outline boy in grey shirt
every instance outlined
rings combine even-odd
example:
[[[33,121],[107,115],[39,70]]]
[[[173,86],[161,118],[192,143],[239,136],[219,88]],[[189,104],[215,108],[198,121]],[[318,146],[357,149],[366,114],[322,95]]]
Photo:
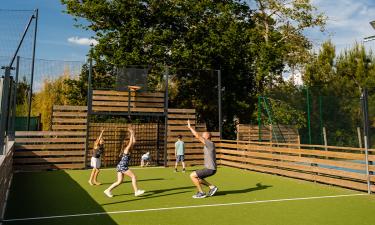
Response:
[[[205,168],[201,170],[198,170],[190,174],[190,176],[198,191],[196,195],[192,196],[194,198],[204,198],[208,196],[212,196],[216,193],[218,189],[215,185],[211,184],[204,179],[215,174],[217,169],[216,160],[216,153],[215,144],[211,140],[211,132],[204,132],[201,137],[197,132],[191,127],[189,119],[188,121],[188,127],[196,138],[205,145],[203,150],[204,154],[204,164]],[[210,189],[207,195],[203,192],[201,184],[202,184],[210,188]]]
[[[175,172],[177,172],[177,167],[179,162],[183,163],[182,164],[183,169],[182,172],[185,172],[184,154],[185,150],[185,146],[183,141],[182,140],[182,135],[178,135],[178,139],[176,143],[175,144],[175,154],[176,158],[175,167]]]

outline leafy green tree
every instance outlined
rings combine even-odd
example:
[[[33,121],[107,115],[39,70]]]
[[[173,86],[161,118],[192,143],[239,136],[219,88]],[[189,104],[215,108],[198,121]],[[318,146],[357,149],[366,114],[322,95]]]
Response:
[[[316,7],[312,5],[310,0],[251,0],[256,9],[254,15],[255,20],[259,27],[259,31],[262,35],[267,46],[267,50],[270,48],[277,49],[282,52],[283,57],[283,61],[290,69],[293,76],[296,70],[301,69],[309,61],[310,57],[309,49],[311,48],[311,42],[303,35],[303,31],[309,28],[318,27],[322,31],[324,31],[327,17],[322,13],[320,13]],[[275,31],[280,35],[276,38],[273,38]]]
[[[46,79],[43,81],[43,85],[40,91],[34,94],[33,98],[32,111],[33,115],[37,115],[41,114],[41,121],[43,130],[48,130],[51,128],[52,110],[53,105],[68,105],[69,103],[68,99],[64,95],[68,87],[64,82],[67,78],[65,76],[61,76],[55,80],[50,80]]]
[[[95,59],[97,66],[111,72],[116,67],[135,65],[151,65],[155,68],[151,73],[151,79],[158,81],[163,81],[162,66],[171,65],[170,71],[174,78],[174,94],[171,98],[171,105],[178,107],[192,107],[197,108],[200,118],[212,128],[217,128],[213,118],[217,117],[217,108],[207,104],[214,94],[215,79],[207,79],[211,76],[201,76],[208,70],[222,70],[223,100],[223,111],[226,128],[228,132],[233,130],[232,121],[234,115],[245,122],[249,120],[255,108],[257,94],[263,92],[265,87],[276,84],[282,80],[282,73],[285,63],[291,62],[290,58],[309,48],[308,43],[302,32],[305,28],[320,25],[319,18],[314,17],[312,7],[307,0],[303,1],[294,1],[292,8],[276,8],[274,3],[283,1],[257,1],[265,4],[257,10],[251,10],[248,4],[242,1],[234,0],[220,0],[216,1],[208,0],[132,0],[126,1],[116,0],[108,1],[104,0],[92,1],[60,0],[66,7],[66,12],[75,17],[80,27],[94,31],[99,44],[94,47],[91,56]],[[269,14],[269,9],[274,9],[275,14]],[[280,13],[281,19],[273,18]],[[82,17],[88,23],[79,21]],[[297,26],[290,22],[297,21]],[[301,60],[295,57],[294,62]]]
[[[363,88],[370,88],[370,94],[369,98],[370,118],[374,122],[375,114],[375,96],[373,90],[375,79],[375,72],[374,57],[371,52],[366,52],[364,46],[356,44],[351,48],[343,51],[337,57],[335,54],[335,48],[332,43],[328,42],[322,44],[322,49],[314,57],[309,64],[306,65],[304,78],[304,83],[310,87],[310,93],[312,97],[312,112],[316,114],[311,117],[317,121],[321,120],[322,125],[318,122],[312,125],[312,129],[318,134],[322,132],[322,126],[327,129],[328,144],[335,145],[339,145],[358,146],[358,142],[356,129],[361,126],[362,117],[359,98]]]
[[[319,52],[313,56],[310,63],[306,64],[305,68],[305,72],[303,78],[304,84],[308,86],[320,86],[325,85],[331,82],[335,77],[334,64],[336,55],[335,54],[335,48],[331,41],[328,41],[323,43],[321,48]]]
[[[64,91],[64,96],[68,99],[69,104],[74,105],[87,105],[88,80],[89,67],[86,63],[82,68],[82,70],[77,79],[76,78],[70,79],[64,79],[64,84],[66,85],[66,89]],[[115,77],[111,71],[106,71],[106,69],[99,66],[100,65],[94,65],[92,71],[92,89],[105,89],[112,88],[115,81]]]
[[[23,77],[23,78],[19,80],[17,85],[16,102],[16,116],[27,116],[28,114],[28,94],[30,89],[30,85],[27,83],[26,78],[27,77]]]

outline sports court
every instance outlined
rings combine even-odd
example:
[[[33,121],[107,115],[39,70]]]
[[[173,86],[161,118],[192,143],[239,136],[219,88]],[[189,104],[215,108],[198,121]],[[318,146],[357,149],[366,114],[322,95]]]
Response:
[[[99,179],[103,184],[99,186],[90,186],[87,181],[90,170],[78,170],[25,173],[15,173],[11,189],[5,219],[5,224],[104,224],[110,225],[121,224],[153,224],[276,224],[338,224],[342,225],[351,224],[372,224],[375,219],[373,212],[375,208],[375,198],[364,193],[321,184],[221,166],[218,171],[217,175],[208,180],[219,186],[219,191],[215,196],[202,199],[195,199],[191,197],[195,192],[189,177],[189,172],[196,168],[189,168],[187,173],[174,173],[171,168],[156,167],[143,169],[137,168],[133,170],[137,175],[140,187],[146,190],[145,196],[135,198],[128,179],[119,188],[114,191],[115,197],[111,198],[106,197],[103,192],[113,181],[114,169],[106,169],[101,172]]]

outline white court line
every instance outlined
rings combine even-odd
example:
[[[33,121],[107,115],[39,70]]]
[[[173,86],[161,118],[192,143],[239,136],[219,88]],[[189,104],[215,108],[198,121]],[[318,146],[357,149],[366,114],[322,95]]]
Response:
[[[235,205],[256,204],[263,203],[282,202],[289,201],[308,200],[319,199],[332,198],[349,197],[369,195],[366,193],[362,193],[360,194],[339,195],[329,196],[306,197],[298,198],[276,199],[272,200],[268,200],[250,201],[246,202],[226,203],[216,204],[198,205],[182,206],[162,208],[151,208],[147,209],[129,210],[120,211],[102,212],[92,213],[76,214],[60,215],[54,216],[34,217],[24,218],[8,219],[4,219],[3,222],[21,221],[34,220],[51,219],[58,218],[77,217],[97,215],[119,214],[128,213],[144,212],[155,211],[161,211],[179,209],[198,208],[209,207],[228,206]]]

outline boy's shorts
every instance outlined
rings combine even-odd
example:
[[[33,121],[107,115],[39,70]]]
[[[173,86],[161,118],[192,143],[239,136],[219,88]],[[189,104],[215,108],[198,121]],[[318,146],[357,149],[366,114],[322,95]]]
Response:
[[[177,164],[179,162],[184,162],[184,155],[178,155],[176,156],[176,160]]]

